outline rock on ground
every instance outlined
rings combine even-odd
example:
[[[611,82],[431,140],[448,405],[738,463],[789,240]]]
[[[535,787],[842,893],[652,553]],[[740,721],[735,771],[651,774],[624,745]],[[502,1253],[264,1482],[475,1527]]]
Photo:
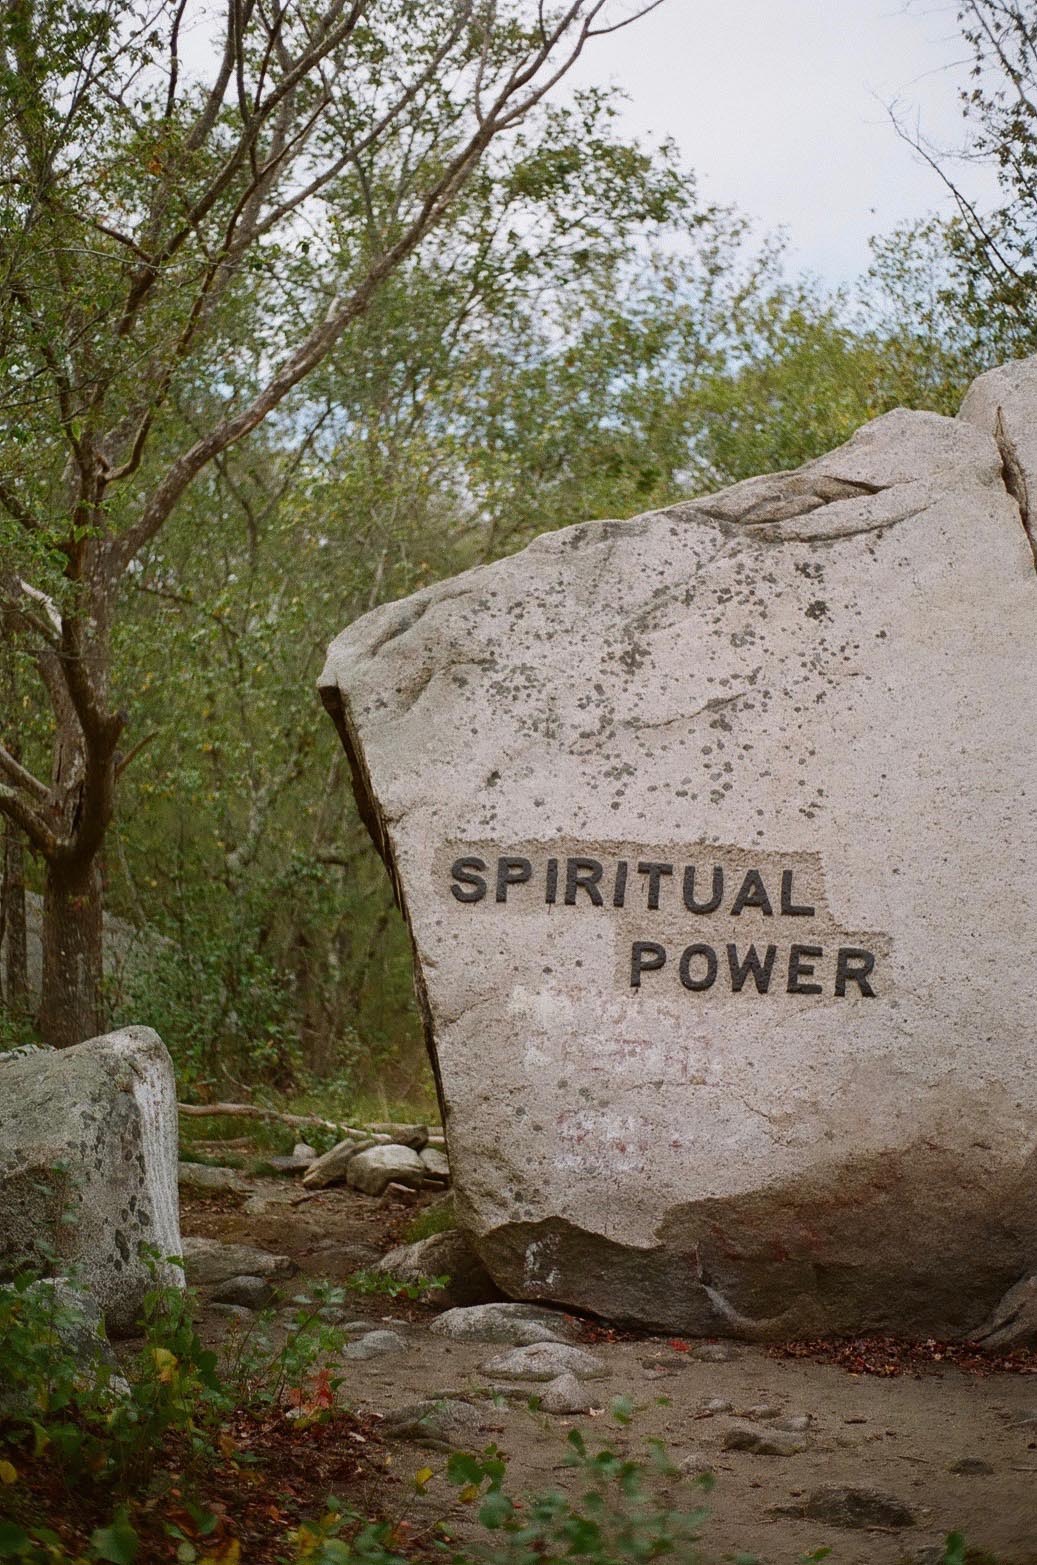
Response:
[[[434,1147],[427,1147],[420,1152],[421,1160],[425,1167],[427,1177],[442,1183],[450,1182],[450,1164],[444,1151]]]
[[[540,1408],[549,1413],[560,1415],[586,1413],[592,1404],[590,1397],[572,1371],[566,1371],[547,1384],[540,1398]]]
[[[425,1399],[387,1415],[382,1425],[382,1433],[389,1439],[406,1440],[435,1449],[481,1450],[502,1426],[499,1409],[480,1408],[455,1398]]]
[[[42,1307],[40,1346],[59,1348],[63,1357],[70,1357],[83,1373],[84,1382],[92,1382],[99,1369],[108,1371],[111,1390],[121,1394],[129,1390],[106,1333],[100,1307],[89,1291],[65,1278],[38,1279],[24,1291],[24,1301],[33,1314]],[[6,1386],[0,1380],[0,1410],[18,1407],[22,1401],[20,1389],[9,1381]],[[5,1285],[0,1286],[10,1296],[14,1291]]]
[[[178,1166],[178,1184],[180,1188],[213,1193],[240,1193],[248,1188],[237,1170],[226,1167],[217,1167],[181,1161]]]
[[[747,1422],[732,1423],[724,1433],[721,1442],[722,1449],[732,1451],[742,1451],[757,1455],[776,1456],[789,1456],[807,1450],[808,1442],[802,1433],[788,1432]]]
[[[480,1365],[480,1370],[487,1375],[517,1380],[550,1381],[567,1372],[582,1380],[592,1380],[604,1378],[608,1372],[600,1359],[582,1349],[564,1343],[542,1342],[512,1350],[493,1357]]]
[[[343,1353],[344,1358],[354,1360],[364,1360],[405,1351],[408,1346],[407,1341],[398,1333],[391,1330],[377,1329],[368,1332],[355,1341],[348,1344]]]
[[[129,1027],[64,1050],[41,1051],[9,1062],[0,1057],[0,1272],[35,1264],[49,1271],[70,1271],[97,1302],[112,1333],[133,1329],[146,1292],[159,1283],[175,1287],[184,1285],[181,1270],[164,1258],[180,1254],[176,1095],[171,1060],[159,1037],[146,1027]]]
[[[628,520],[581,523],[358,619],[331,646],[320,689],[351,758],[361,810],[405,906],[447,1115],[458,1216],[502,1290],[682,1333],[767,1339],[873,1330],[940,1336],[968,1333],[1037,1256],[1032,1042],[1037,980],[1029,933],[1037,924],[1037,576],[1001,431],[1037,429],[1037,375],[1032,361],[985,382],[958,419],[895,409],[816,462]],[[1016,438],[1013,462],[1037,495],[1037,440]]]
[[[1037,1343],[1037,1274],[1025,1278],[1009,1289],[984,1323],[971,1334],[985,1351],[1000,1352]]]
[[[371,1196],[380,1196],[392,1182],[414,1189],[419,1189],[425,1177],[424,1165],[418,1153],[402,1145],[388,1144],[375,1146],[360,1152],[349,1161],[346,1170],[346,1180],[351,1187]]]
[[[407,1147],[419,1153],[429,1144],[429,1127],[423,1124],[409,1124],[397,1122],[376,1122],[367,1127],[373,1134],[389,1136],[391,1143]]]
[[[915,1517],[911,1509],[896,1497],[874,1488],[863,1486],[825,1485],[813,1491],[800,1509],[802,1514],[834,1526],[856,1529],[875,1527],[902,1528],[915,1525]]]
[[[273,1299],[274,1291],[268,1278],[254,1275],[237,1275],[215,1285],[211,1297],[213,1302],[236,1306],[254,1311],[265,1308]]]
[[[498,1298],[498,1290],[466,1237],[458,1230],[452,1229],[389,1251],[373,1269],[411,1283],[445,1276],[449,1281],[428,1296],[433,1302],[453,1306],[478,1306]]]
[[[573,1342],[576,1333],[562,1315],[522,1303],[504,1302],[483,1304],[464,1308],[454,1308],[437,1317],[430,1328],[434,1334],[455,1340],[505,1344],[519,1347],[546,1342]]]
[[[360,1153],[377,1145],[372,1138],[346,1137],[322,1156],[312,1160],[303,1175],[302,1183],[308,1189],[317,1189],[345,1179],[350,1161]]]
[[[287,1256],[277,1255],[247,1244],[224,1243],[219,1240],[195,1236],[185,1236],[182,1243],[185,1273],[189,1283],[199,1286],[212,1286],[242,1277],[266,1279],[283,1279],[291,1276],[296,1269],[295,1263]]]

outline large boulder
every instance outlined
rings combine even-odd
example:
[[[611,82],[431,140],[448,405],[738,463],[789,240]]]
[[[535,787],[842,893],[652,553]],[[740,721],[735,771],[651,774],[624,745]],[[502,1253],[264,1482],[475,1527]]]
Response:
[[[366,614],[332,644],[320,688],[348,752],[359,801],[411,927],[419,992],[446,1112],[458,1217],[499,1286],[514,1297],[550,1300],[684,1333],[765,1338],[829,1331],[968,1333],[1037,1256],[1034,1150],[1037,874],[1037,577],[1021,513],[1030,447],[1003,432],[1037,427],[1037,375],[1014,372],[972,399],[967,419],[895,410],[819,461],[630,520],[583,523],[537,539],[525,551]]]
[[[172,1063],[160,1038],[146,1027],[129,1027],[61,1051],[41,1050],[6,1061],[0,1055],[0,1277],[33,1265],[54,1276],[69,1271],[99,1304],[110,1332],[130,1330],[137,1319],[145,1292],[157,1283],[183,1287],[183,1270],[166,1258],[180,1255],[176,1096]]]

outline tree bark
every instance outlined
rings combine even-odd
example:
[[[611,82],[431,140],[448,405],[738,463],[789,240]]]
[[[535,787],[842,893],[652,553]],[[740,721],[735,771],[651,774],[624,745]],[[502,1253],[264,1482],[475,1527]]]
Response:
[[[38,1025],[44,1042],[62,1048],[96,1036],[103,1031],[102,992],[102,905],[98,859],[94,858],[84,865],[47,863],[42,932],[42,991]]]
[[[29,996],[28,985],[25,885],[24,880],[24,848],[20,833],[9,823],[4,834],[3,874],[0,889],[0,954],[3,958],[2,984],[0,988],[5,1006],[13,1015],[28,1011]]]

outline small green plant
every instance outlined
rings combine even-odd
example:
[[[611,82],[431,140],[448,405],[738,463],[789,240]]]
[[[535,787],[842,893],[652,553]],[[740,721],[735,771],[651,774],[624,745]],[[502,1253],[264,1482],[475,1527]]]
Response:
[[[359,1270],[349,1279],[348,1286],[354,1291],[365,1295],[381,1294],[394,1299],[401,1297],[413,1301],[419,1301],[429,1294],[448,1286],[450,1278],[447,1274],[431,1278],[419,1277],[411,1281],[404,1280],[389,1273],[370,1270]]]
[[[431,1203],[420,1211],[405,1231],[403,1240],[407,1243],[414,1243],[440,1233],[452,1230],[456,1227],[456,1221],[452,1196],[448,1195]]]

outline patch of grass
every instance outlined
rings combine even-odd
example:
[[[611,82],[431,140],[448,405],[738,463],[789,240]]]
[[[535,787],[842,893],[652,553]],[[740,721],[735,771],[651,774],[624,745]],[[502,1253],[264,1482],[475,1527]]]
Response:
[[[188,1144],[180,1146],[179,1157],[180,1161],[197,1165],[209,1167],[221,1167],[237,1169],[244,1169],[247,1165],[247,1160],[239,1154],[228,1153],[219,1155],[207,1152],[197,1151]]]
[[[437,1234],[453,1230],[456,1226],[456,1220],[452,1193],[447,1195],[431,1203],[419,1212],[404,1232],[403,1238],[405,1243],[414,1243]]]

